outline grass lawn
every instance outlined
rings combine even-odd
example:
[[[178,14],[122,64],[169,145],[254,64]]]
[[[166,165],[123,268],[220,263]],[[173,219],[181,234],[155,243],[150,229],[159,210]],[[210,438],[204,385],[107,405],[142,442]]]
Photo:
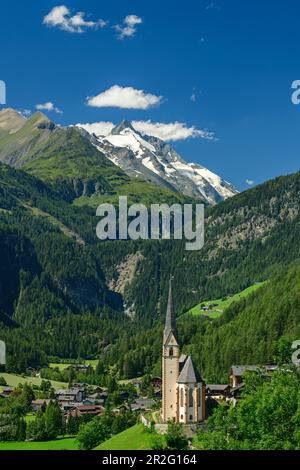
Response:
[[[0,372],[0,376],[4,378],[9,386],[12,387],[17,387],[20,383],[22,384],[26,383],[39,386],[41,383],[43,379],[36,377],[23,377],[20,375],[4,373]],[[58,388],[67,388],[68,384],[63,382],[51,381],[50,381],[53,387],[57,389]]]
[[[204,315],[210,318],[218,318],[222,315],[223,311],[227,308],[234,302],[238,301],[243,298],[246,297],[254,292],[263,285],[266,283],[256,283],[248,288],[232,296],[225,299],[225,300],[221,299],[211,300],[199,303],[194,307],[186,313],[194,315]],[[218,305],[211,310],[207,311],[202,311],[200,306],[208,306],[212,304]]]
[[[76,440],[73,436],[69,438],[59,438],[51,441],[35,442],[0,442],[0,451],[5,451],[5,450],[9,451],[13,450],[17,451],[30,450],[78,450],[78,445]]]
[[[153,438],[153,434],[148,433],[142,423],[139,423],[134,426],[114,436],[100,445],[94,450],[151,450]]]

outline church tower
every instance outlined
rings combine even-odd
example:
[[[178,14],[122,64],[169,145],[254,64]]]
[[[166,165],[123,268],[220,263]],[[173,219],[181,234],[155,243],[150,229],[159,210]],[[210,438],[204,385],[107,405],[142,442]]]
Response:
[[[200,375],[194,365],[191,357],[184,354],[180,355],[180,349],[177,340],[177,335],[175,317],[173,308],[172,291],[172,283],[170,278],[169,294],[163,338],[162,359],[162,422],[166,423],[171,420],[184,425],[188,425],[203,422],[206,416],[206,405],[205,396],[206,386]]]
[[[178,421],[178,400],[177,381],[179,374],[179,361],[180,351],[176,336],[176,325],[173,307],[172,290],[172,281],[170,277],[169,293],[163,340],[162,363],[162,379],[163,383],[162,404],[162,416],[163,422],[167,422],[169,420]]]

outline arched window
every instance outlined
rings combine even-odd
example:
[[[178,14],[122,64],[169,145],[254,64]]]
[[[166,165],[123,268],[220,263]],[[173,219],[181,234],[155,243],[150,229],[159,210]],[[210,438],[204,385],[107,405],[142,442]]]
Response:
[[[183,407],[184,405],[184,391],[182,388],[180,391],[180,406]]]
[[[173,357],[173,347],[170,347],[169,352],[169,356],[172,357]]]
[[[189,407],[193,407],[194,402],[193,395],[193,390],[191,387],[189,390]]]
[[[198,388],[197,391],[197,398],[198,406],[201,406],[201,388]]]

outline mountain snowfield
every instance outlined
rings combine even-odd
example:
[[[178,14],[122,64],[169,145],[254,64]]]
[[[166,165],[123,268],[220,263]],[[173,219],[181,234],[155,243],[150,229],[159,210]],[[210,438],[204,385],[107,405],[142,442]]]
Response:
[[[234,186],[206,168],[194,163],[188,163],[167,143],[158,138],[137,131],[129,121],[123,121],[112,129],[109,125],[105,126],[101,123],[85,124],[77,124],[78,129],[102,152],[115,164],[123,169],[128,175],[142,178],[160,185],[180,192],[188,196],[205,201],[210,204],[215,204],[238,193]]]

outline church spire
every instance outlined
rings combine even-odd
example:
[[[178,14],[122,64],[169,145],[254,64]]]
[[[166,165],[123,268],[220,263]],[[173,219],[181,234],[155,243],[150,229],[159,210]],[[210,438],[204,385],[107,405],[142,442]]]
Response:
[[[168,303],[167,308],[165,324],[164,333],[164,341],[166,341],[171,331],[173,332],[174,336],[176,336],[176,324],[173,306],[172,285],[172,276],[170,276],[169,287]]]

